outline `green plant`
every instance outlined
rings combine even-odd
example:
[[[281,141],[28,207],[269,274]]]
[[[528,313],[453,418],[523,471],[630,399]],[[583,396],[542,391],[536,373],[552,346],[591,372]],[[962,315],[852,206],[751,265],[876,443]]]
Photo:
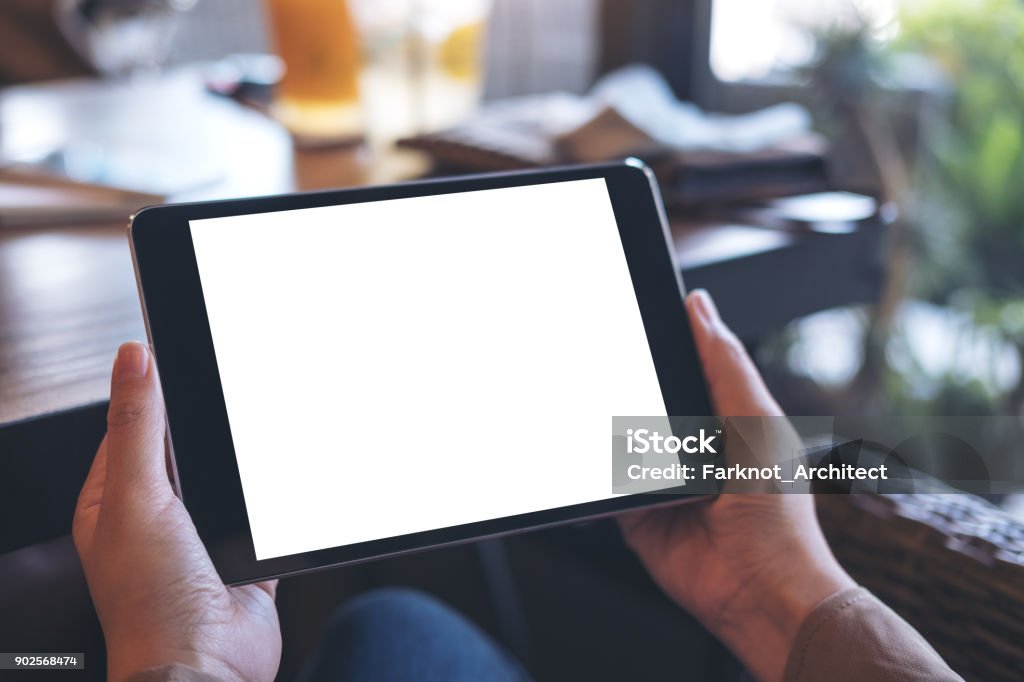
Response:
[[[855,148],[870,157],[881,195],[899,205],[901,217],[893,229],[887,261],[888,285],[863,327],[864,345],[862,368],[838,398],[842,409],[941,414],[1022,413],[1024,405],[1024,269],[1024,0],[906,0],[901,8],[895,38],[886,45],[878,40],[868,19],[810,29],[818,46],[816,60],[803,72],[812,89],[817,116],[841,151]],[[909,327],[920,323],[922,309],[933,319],[945,320],[933,343],[953,350],[945,367],[925,362],[921,336]],[[909,110],[915,114],[914,136],[907,136],[899,118]],[[906,299],[931,302],[929,307],[906,303]]]
[[[892,49],[924,54],[942,69],[952,86],[946,113],[929,120],[924,132],[928,155],[919,198],[931,205],[924,233],[938,238],[927,241],[933,266],[941,268],[941,278],[932,278],[931,297],[947,298],[963,287],[977,288],[996,298],[1024,294],[1024,4],[1018,0],[943,0],[907,3],[900,17],[901,31]]]

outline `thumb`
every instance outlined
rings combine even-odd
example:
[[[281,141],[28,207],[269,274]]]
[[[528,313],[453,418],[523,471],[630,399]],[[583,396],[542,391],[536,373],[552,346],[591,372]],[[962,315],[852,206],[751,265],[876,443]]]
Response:
[[[742,344],[721,319],[709,294],[703,290],[696,290],[687,297],[686,304],[695,340],[717,414],[724,419],[727,446],[726,455],[730,464],[748,467],[790,466],[803,454],[799,438],[766,387],[760,374]],[[774,492],[777,483],[756,480],[748,483],[729,481],[722,491]]]
[[[720,417],[751,416],[774,416],[783,413],[768,391],[759,372],[740,341],[721,319],[714,303],[707,291],[698,288],[688,295],[685,302],[699,356],[702,364],[716,412]]]
[[[111,394],[107,423],[107,457],[104,502],[108,501],[115,505],[140,501],[150,502],[161,499],[165,495],[173,495],[167,474],[165,459],[165,430],[164,409],[154,365],[148,348],[140,343],[133,342],[122,345],[118,352],[112,373]]]

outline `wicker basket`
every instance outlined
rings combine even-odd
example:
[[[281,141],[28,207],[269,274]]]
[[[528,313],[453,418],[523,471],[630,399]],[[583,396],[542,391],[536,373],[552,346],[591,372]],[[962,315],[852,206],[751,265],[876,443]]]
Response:
[[[916,627],[956,671],[968,680],[1024,680],[1024,525],[979,497],[963,494],[864,494],[816,496],[820,522],[836,556],[853,577]]]

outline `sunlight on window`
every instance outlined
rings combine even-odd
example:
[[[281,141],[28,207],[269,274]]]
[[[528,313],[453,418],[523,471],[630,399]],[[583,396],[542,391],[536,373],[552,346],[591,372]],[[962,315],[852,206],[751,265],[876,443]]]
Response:
[[[783,75],[788,71],[805,64],[813,57],[814,43],[807,30],[834,24],[852,24],[861,16],[868,19],[882,39],[894,32],[898,0],[714,0],[712,4],[711,67],[716,76],[724,81],[758,80]]]

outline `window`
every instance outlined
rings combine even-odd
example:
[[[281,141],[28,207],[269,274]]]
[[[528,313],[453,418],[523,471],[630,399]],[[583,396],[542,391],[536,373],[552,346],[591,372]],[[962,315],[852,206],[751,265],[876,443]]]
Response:
[[[712,73],[720,80],[729,82],[746,81],[785,80],[785,74],[807,63],[814,55],[814,44],[809,29],[856,22],[860,16],[866,18],[882,39],[894,32],[898,0],[713,0],[712,7],[710,60]]]

